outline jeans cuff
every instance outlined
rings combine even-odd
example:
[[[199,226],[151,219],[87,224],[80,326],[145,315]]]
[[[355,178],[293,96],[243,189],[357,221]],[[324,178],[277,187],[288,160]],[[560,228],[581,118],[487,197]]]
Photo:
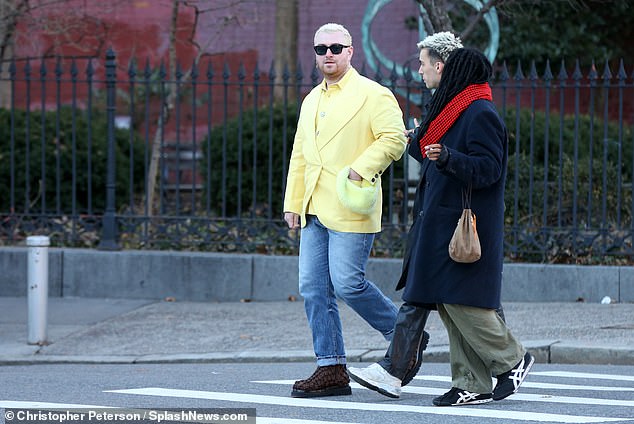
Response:
[[[332,357],[327,357],[317,358],[317,366],[321,367],[324,366],[341,365],[345,365],[346,363],[346,357],[344,356],[330,356]]]

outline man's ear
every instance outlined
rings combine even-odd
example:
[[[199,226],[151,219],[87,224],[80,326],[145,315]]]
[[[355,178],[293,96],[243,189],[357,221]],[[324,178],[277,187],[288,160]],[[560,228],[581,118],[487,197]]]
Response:
[[[438,74],[441,74],[443,70],[445,65],[444,62],[440,61],[437,61],[436,64],[436,70]]]

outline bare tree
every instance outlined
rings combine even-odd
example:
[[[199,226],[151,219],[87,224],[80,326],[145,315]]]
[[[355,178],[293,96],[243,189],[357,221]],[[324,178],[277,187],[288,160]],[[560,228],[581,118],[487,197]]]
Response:
[[[454,12],[465,3],[463,0],[416,0],[423,8],[422,18],[425,30],[429,34],[442,31],[450,31],[455,33],[454,25],[451,16],[452,12]],[[473,13],[466,17],[466,22],[459,35],[464,40],[469,38],[472,34],[477,25],[481,22],[484,17],[492,8],[505,9],[508,14],[509,7],[516,6],[522,7],[541,0],[482,0],[482,7],[478,10],[474,9]],[[566,0],[569,5],[574,9],[584,6],[584,0]]]
[[[193,61],[193,67],[180,77],[180,82],[184,83],[190,80],[192,70],[198,63],[213,42],[220,36],[222,28],[218,28],[204,42],[197,41],[196,36],[202,15],[222,9],[230,9],[241,4],[249,2],[251,0],[228,0],[224,2],[211,2],[203,0],[171,0],[171,14],[169,28],[168,66],[170,75],[174,79],[177,64],[176,45],[177,40],[176,35],[179,30],[178,25],[178,17],[181,11],[181,7],[190,8],[194,11],[195,20],[191,28],[189,37],[187,41],[196,48],[197,52]],[[148,207],[148,215],[153,216],[155,210],[158,172],[161,155],[161,140],[163,136],[165,127],[171,118],[171,112],[174,108],[179,95],[176,83],[172,82],[167,85],[167,94],[161,108],[157,124],[157,128],[153,138],[150,164],[148,170],[146,200]],[[228,16],[223,21],[223,25],[228,25],[236,21],[236,16]]]
[[[450,0],[416,0],[423,8],[425,12],[422,17],[426,32],[429,34],[442,31],[449,31],[453,32],[453,28],[449,13],[450,7],[453,7],[453,2]]]
[[[15,36],[15,32],[20,15],[21,16],[29,9],[28,0],[4,0],[0,2],[0,59],[4,61],[7,58],[12,56],[13,52],[13,41]]]
[[[37,51],[40,58],[59,54],[63,47],[71,47],[77,50],[85,50],[88,57],[102,55],[108,33],[104,27],[104,17],[115,10],[123,3],[128,3],[132,0],[114,0],[106,2],[101,2],[96,9],[93,5],[91,14],[86,4],[80,4],[66,0],[0,0],[0,61],[3,65],[1,70],[6,73],[9,67],[5,64],[12,59],[18,59],[15,46],[18,42],[23,50]],[[7,77],[0,80],[0,107],[7,107],[11,97],[11,84]],[[47,51],[41,51],[41,38],[30,36],[34,33],[43,33],[49,35],[48,39],[52,42]],[[63,9],[64,13],[58,13],[53,20],[47,12],[58,12]],[[18,32],[20,27],[28,27],[28,33]],[[91,42],[86,42],[89,37]]]

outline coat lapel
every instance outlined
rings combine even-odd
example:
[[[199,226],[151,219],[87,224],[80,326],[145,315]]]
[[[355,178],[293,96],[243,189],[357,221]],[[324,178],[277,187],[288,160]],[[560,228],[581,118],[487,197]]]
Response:
[[[321,151],[350,121],[359,111],[365,102],[367,96],[359,92],[358,86],[359,82],[359,77],[355,70],[353,68],[348,72],[354,72],[340,96],[337,109],[330,112],[328,119],[328,123],[321,131],[317,147]],[[317,105],[315,105],[315,113],[317,113]]]

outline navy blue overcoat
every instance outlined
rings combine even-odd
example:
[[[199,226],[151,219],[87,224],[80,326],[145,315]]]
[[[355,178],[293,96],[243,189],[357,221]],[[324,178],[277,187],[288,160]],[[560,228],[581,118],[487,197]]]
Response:
[[[504,189],[506,176],[508,145],[506,128],[493,103],[487,100],[475,100],[461,115],[440,141],[449,151],[448,160],[441,169],[436,163],[422,156],[417,142],[410,143],[409,154],[422,163],[422,175],[418,185],[413,213],[414,219],[408,235],[402,274],[397,285],[397,290],[404,287],[403,300],[433,306],[437,304],[456,304],[495,309],[500,308],[500,300],[504,243]],[[467,264],[454,262],[448,255],[448,246],[463,209],[462,191],[470,182],[472,186],[471,209],[475,214],[482,255],[475,263]]]

